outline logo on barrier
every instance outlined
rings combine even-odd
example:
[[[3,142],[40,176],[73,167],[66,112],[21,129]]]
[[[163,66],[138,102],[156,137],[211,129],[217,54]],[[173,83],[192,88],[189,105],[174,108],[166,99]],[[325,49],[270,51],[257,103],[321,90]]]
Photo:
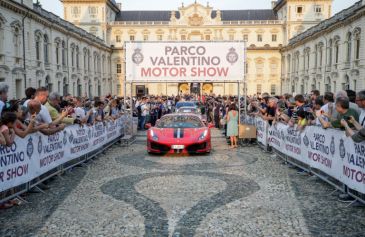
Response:
[[[332,137],[330,147],[330,151],[333,156],[335,153],[335,143],[333,135]]]
[[[141,49],[137,48],[138,49],[135,49],[133,54],[132,55],[132,61],[136,64],[138,65],[142,63],[144,59],[144,57],[142,53],[141,54]]]
[[[342,138],[340,141],[340,147],[339,145],[340,152],[340,156],[343,160],[345,158],[346,154],[346,149],[344,144],[344,140]]]
[[[27,147],[27,155],[30,160],[31,158],[31,157],[34,151],[34,147],[32,139],[32,138],[31,136],[28,140]]]
[[[63,144],[66,145],[67,141],[67,133],[65,130],[63,133]]]
[[[226,57],[227,61],[233,65],[238,61],[239,57],[239,56],[236,51],[236,49],[232,47],[233,48],[230,48],[228,53]]]
[[[303,142],[306,147],[308,147],[309,143],[309,140],[306,134],[303,138]]]
[[[42,138],[43,137],[39,136],[38,145],[38,153],[41,154],[42,152]]]
[[[71,145],[74,138],[74,134],[73,136],[72,130],[69,137],[69,142]]]

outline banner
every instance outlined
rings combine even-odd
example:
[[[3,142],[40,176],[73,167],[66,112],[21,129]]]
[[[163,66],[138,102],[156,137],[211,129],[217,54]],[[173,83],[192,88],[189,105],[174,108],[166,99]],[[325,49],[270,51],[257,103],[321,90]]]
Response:
[[[268,144],[267,140],[268,128],[268,122],[259,117],[256,119],[257,135],[257,141],[263,145],[265,148]]]
[[[0,192],[25,183],[67,162],[93,151],[99,150],[104,145],[119,137],[124,136],[124,123],[127,119],[126,115],[114,121],[108,121],[104,123],[98,123],[92,126],[86,126],[80,127],[79,125],[67,126],[64,130],[52,135],[48,136],[38,133],[31,134],[23,138],[16,137],[15,141],[10,147],[0,146]]]
[[[245,42],[128,42],[126,45],[126,81],[130,82],[134,82],[138,81],[142,82],[175,81],[175,82],[188,81],[192,82],[197,81],[236,81],[243,80],[245,63]]]

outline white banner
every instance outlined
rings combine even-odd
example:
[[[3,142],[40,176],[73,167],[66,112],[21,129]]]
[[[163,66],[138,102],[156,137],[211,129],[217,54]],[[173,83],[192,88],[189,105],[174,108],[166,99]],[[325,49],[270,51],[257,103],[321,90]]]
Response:
[[[257,137],[257,141],[263,145],[265,148],[268,144],[268,122],[259,117],[256,119]]]
[[[243,80],[244,76],[245,58],[245,42],[130,42],[126,44],[126,81],[130,82],[139,81],[153,82],[166,81],[173,81],[177,82],[184,81],[188,81],[192,82],[197,81],[236,81]]]
[[[124,116],[114,121],[109,121],[104,123],[99,123],[89,127],[89,126],[80,127],[79,125],[75,125],[67,127],[62,131],[56,134],[49,136],[44,135],[40,133],[35,133],[27,136],[24,139],[17,137],[11,147],[0,146],[0,192],[25,183],[67,162],[93,151],[99,150],[102,146],[115,139],[124,135],[124,122],[127,118]]]

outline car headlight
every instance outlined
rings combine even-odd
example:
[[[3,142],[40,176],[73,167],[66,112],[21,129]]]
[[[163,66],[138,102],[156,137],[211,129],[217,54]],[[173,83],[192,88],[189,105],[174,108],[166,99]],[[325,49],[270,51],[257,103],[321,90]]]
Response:
[[[205,130],[200,136],[198,140],[202,140],[205,139],[208,134],[208,130]]]
[[[157,136],[153,130],[150,130],[150,135],[154,141],[158,141],[158,137]]]

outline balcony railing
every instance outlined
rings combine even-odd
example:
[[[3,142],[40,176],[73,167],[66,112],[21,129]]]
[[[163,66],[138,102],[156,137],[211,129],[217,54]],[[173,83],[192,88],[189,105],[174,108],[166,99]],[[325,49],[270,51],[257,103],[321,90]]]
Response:
[[[222,24],[225,25],[274,25],[283,24],[283,21],[277,20],[248,20],[244,21],[222,21]],[[113,25],[168,25],[172,22],[168,21],[114,21],[109,24]]]

